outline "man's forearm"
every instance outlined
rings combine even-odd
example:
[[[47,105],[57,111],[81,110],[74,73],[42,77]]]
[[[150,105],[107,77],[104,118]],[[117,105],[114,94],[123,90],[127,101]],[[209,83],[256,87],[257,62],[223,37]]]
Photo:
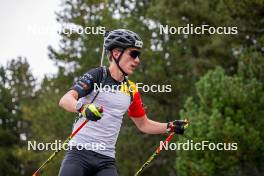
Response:
[[[139,130],[145,133],[150,134],[161,134],[167,132],[167,123],[162,123],[158,122],[148,119],[146,115],[144,117],[138,118],[132,118],[132,119],[135,123]]]
[[[142,130],[144,132],[150,134],[161,134],[167,132],[167,123],[162,123],[158,122],[148,119],[147,118],[146,126],[145,124]]]

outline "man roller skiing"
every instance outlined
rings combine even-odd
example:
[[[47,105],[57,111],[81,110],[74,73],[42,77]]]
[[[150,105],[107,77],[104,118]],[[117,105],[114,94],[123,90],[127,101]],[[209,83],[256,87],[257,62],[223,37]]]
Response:
[[[73,149],[67,151],[61,166],[59,176],[118,176],[115,162],[115,147],[124,114],[128,111],[128,115],[132,120],[140,131],[150,134],[161,134],[169,131],[178,134],[184,134],[184,126],[178,123],[171,122],[167,123],[162,123],[151,120],[146,115],[140,95],[134,83],[126,78],[127,76],[132,75],[140,62],[140,50],[143,46],[143,42],[139,36],[134,32],[124,29],[118,29],[110,32],[106,37],[104,42],[104,46],[109,57],[110,65],[108,68],[104,67],[95,68],[90,70],[78,79],[73,86],[60,100],[59,105],[67,111],[72,112],[79,113],[81,117],[74,125],[74,131],[84,120],[88,119],[89,121],[73,138],[68,145]],[[94,89],[96,85],[100,86],[100,83],[103,87],[107,86],[114,87],[111,91],[104,89],[99,91]],[[103,114],[102,111],[98,107],[103,107]]]

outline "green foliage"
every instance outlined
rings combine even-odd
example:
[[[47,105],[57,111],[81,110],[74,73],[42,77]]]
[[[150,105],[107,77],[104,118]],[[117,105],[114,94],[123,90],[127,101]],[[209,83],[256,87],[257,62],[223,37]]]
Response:
[[[231,76],[227,76],[222,68],[217,68],[216,70],[210,71],[196,84],[197,94],[197,99],[189,98],[185,103],[184,108],[181,112],[181,117],[188,117],[192,123],[190,128],[188,128],[188,135],[193,137],[193,142],[200,142],[204,140],[216,143],[220,142],[225,143],[237,143],[238,150],[230,151],[212,151],[208,150],[200,151],[180,151],[176,160],[176,167],[179,175],[258,175],[263,172],[263,148],[264,140],[262,130],[264,123],[262,116],[264,115],[263,109],[264,99],[263,83],[255,79],[245,79],[239,75]]]
[[[11,60],[8,64],[6,68],[2,67],[0,69],[0,109],[0,149],[1,147],[0,158],[1,162],[0,169],[0,175],[21,175],[23,172],[23,166],[22,162],[18,157],[17,152],[17,148],[22,146],[24,138],[29,134],[28,124],[29,124],[27,120],[23,118],[22,107],[26,104],[26,100],[30,100],[34,95],[32,95],[35,84],[34,79],[29,69],[29,65],[26,60],[20,57],[16,60]]]

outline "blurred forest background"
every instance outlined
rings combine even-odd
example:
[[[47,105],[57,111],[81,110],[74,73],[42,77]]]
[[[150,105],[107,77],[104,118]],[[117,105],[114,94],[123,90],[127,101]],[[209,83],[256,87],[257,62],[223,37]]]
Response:
[[[238,151],[170,151],[162,152],[141,175],[187,176],[191,175],[198,176],[225,175],[230,176],[237,175],[242,176],[246,175],[259,176],[264,174],[264,75],[264,0],[245,0],[241,1],[231,0],[144,0],[140,1],[130,0],[99,1],[95,0],[64,0],[62,9],[57,12],[57,22],[63,24],[73,24],[81,26],[104,26],[108,30],[120,28],[127,28],[140,34],[144,41],[143,58],[140,67],[130,79],[147,84],[171,84],[173,92],[167,93],[142,93],[143,101],[148,107],[148,115],[151,119],[164,122],[187,117],[193,122],[186,133],[195,141],[208,140],[212,142],[238,142]],[[42,142],[53,142],[57,140],[64,140],[70,134],[75,115],[62,110],[58,105],[59,99],[70,87],[75,79],[91,68],[99,66],[103,39],[103,35],[80,35],[75,33],[71,35],[61,34],[60,46],[49,46],[49,57],[59,68],[58,74],[51,77],[45,77],[39,86],[30,71],[30,67],[25,58],[19,57],[0,67],[0,172],[2,176],[30,175],[53,151],[27,151],[27,140]],[[146,135],[138,131],[129,118],[125,117],[117,145],[117,161],[118,171],[121,176],[133,175],[145,160],[150,156],[164,136],[160,135]],[[238,35],[179,35],[159,34],[159,28],[160,24],[172,26],[184,26],[191,24],[198,26],[205,24],[213,26],[238,26]],[[64,152],[61,152],[55,160],[45,168],[46,175],[57,175]],[[185,142],[187,138],[175,137],[172,142]]]

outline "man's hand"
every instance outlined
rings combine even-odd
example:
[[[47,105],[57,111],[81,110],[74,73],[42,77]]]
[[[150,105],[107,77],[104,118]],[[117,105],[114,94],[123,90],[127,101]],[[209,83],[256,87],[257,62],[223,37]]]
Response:
[[[188,126],[189,122],[188,120],[176,120],[172,122],[169,122],[167,125],[167,131],[170,132],[175,132],[177,134],[182,134],[180,135],[184,134],[184,131],[187,126]]]
[[[82,116],[83,116],[92,121],[96,121],[101,119],[102,118],[102,114],[103,110],[102,107],[97,107],[93,104],[86,104],[86,106],[85,104],[81,110],[81,112]]]

